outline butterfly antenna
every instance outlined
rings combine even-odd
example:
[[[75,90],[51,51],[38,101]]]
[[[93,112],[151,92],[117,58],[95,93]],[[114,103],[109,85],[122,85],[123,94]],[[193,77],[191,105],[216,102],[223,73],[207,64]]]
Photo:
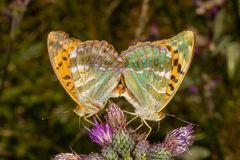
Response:
[[[194,126],[198,126],[198,125],[185,120],[183,120],[183,119],[176,116],[172,114],[166,113],[164,114],[167,116],[169,116],[177,119],[187,124],[190,124]]]
[[[70,109],[63,112],[53,114],[55,115],[44,117],[42,117],[41,120],[45,120],[53,118],[63,114],[69,113],[67,112],[72,111],[72,109]]]

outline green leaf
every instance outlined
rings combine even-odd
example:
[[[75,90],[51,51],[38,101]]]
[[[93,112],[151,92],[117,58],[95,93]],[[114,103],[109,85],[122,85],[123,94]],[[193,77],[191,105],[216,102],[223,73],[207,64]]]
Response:
[[[217,15],[215,19],[213,24],[214,40],[217,40],[222,34],[224,30],[224,28],[226,24],[226,20],[227,16],[226,18],[227,13],[225,9],[222,9]]]
[[[240,61],[240,46],[238,42],[232,42],[231,44],[230,42],[226,49],[227,59],[227,61],[228,75],[230,79],[234,78],[234,76],[236,73],[237,67],[239,66],[237,66]]]

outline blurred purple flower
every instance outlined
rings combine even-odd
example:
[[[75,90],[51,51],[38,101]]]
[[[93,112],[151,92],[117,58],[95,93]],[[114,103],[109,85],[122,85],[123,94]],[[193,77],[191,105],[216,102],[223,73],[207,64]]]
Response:
[[[123,112],[116,104],[112,103],[109,103],[111,104],[109,105],[107,114],[105,118],[108,124],[109,124],[111,128],[115,129],[119,129],[124,128],[126,123],[126,119]]]
[[[213,18],[216,16],[220,9],[218,6],[214,6],[209,12],[210,17]]]
[[[191,85],[188,89],[189,93],[195,94],[199,92],[199,90],[197,86],[195,85]]]
[[[192,0],[193,4],[197,7],[196,12],[199,15],[203,15],[207,13],[210,17],[210,18],[214,18],[216,16],[220,9],[223,5],[225,1],[226,0],[209,0],[205,1],[201,0]]]
[[[218,75],[215,77],[215,81],[218,83],[222,83],[223,79],[223,76],[222,75]]]
[[[7,20],[11,21],[12,17],[12,14],[10,10],[8,9],[6,9],[2,11],[2,15],[7,18]]]
[[[97,118],[94,118],[94,122],[95,124],[94,128],[90,129],[89,131],[89,135],[92,141],[96,143],[101,145],[105,145],[111,143],[112,141],[112,137],[113,131],[107,123],[99,124],[96,119]]]
[[[189,150],[189,147],[192,145],[193,141],[193,125],[190,124],[184,127],[181,127],[174,130],[169,134],[168,134],[163,143],[162,146],[163,147],[170,151],[173,156],[177,156]]]

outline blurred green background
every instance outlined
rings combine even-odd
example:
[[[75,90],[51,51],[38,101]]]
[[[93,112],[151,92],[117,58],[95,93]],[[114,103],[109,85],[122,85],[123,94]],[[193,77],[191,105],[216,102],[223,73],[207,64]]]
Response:
[[[78,153],[88,153],[99,150],[99,147],[91,143],[85,130],[79,122],[79,117],[71,111],[75,104],[64,90],[56,78],[49,61],[46,44],[48,33],[53,30],[63,30],[72,36],[83,40],[94,39],[105,40],[114,45],[118,52],[127,49],[129,45],[137,41],[142,41],[168,38],[188,28],[196,33],[196,45],[194,59],[187,75],[179,90],[165,111],[183,119],[199,125],[196,129],[196,136],[194,144],[189,154],[183,157],[183,159],[237,160],[240,156],[239,148],[240,144],[240,33],[240,0],[187,0],[183,1],[177,0],[162,1],[158,0],[64,0],[0,0],[0,6],[0,123],[0,159],[49,159],[52,155],[63,152],[69,152],[73,150]],[[163,139],[166,133],[185,124],[177,119],[167,117],[161,121],[160,130],[151,134],[150,139],[152,143]],[[116,101],[122,106],[130,106],[123,98]],[[152,127],[157,128],[157,123],[151,123]],[[51,118],[41,120],[50,116]]]

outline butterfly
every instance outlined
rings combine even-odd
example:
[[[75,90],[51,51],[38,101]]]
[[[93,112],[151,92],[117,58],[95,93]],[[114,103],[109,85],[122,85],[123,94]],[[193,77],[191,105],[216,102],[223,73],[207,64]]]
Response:
[[[59,31],[54,31],[49,33],[48,40],[48,50],[51,63],[56,74],[59,80],[65,89],[69,94],[79,105],[74,110],[79,116],[83,116],[96,114],[99,110],[103,109],[107,101],[110,97],[123,96],[132,104],[135,109],[135,114],[145,120],[158,121],[162,119],[165,115],[162,111],[173,97],[183,80],[192,61],[195,40],[193,31],[184,31],[169,39],[150,42],[140,42],[124,51],[119,55],[112,46],[105,41],[92,40],[83,42],[79,40],[69,37],[66,33]]]
[[[69,35],[61,31],[51,31],[48,36],[48,42],[47,42],[49,57],[54,71],[58,79],[64,88],[71,97],[78,105],[74,110],[75,113],[81,117],[89,117],[95,114],[100,110],[103,109],[109,98],[112,94],[112,91],[116,88],[121,75],[120,76],[120,71],[122,63],[117,53],[112,46],[105,41],[99,41],[95,40],[82,42],[79,40],[74,38],[70,38]]]

